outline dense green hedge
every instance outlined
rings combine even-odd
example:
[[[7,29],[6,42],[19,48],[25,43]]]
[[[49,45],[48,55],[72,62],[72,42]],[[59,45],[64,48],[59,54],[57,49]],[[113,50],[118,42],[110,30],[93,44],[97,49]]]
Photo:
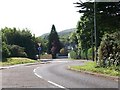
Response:
[[[98,50],[98,58],[99,56],[98,61],[100,66],[104,67],[108,67],[112,66],[116,67],[116,66],[120,65],[120,31],[119,31],[117,32],[116,32],[112,34],[105,34],[103,38],[102,39],[100,46]]]

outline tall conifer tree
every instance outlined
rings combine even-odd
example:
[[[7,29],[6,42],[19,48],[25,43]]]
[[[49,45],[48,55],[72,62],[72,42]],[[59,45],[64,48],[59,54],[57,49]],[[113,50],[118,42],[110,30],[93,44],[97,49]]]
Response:
[[[48,44],[48,52],[46,53],[51,54],[52,54],[53,58],[56,58],[56,54],[59,53],[59,52],[61,48],[61,42],[60,44],[58,33],[56,31],[55,25],[53,23],[51,30],[50,35],[49,33]]]

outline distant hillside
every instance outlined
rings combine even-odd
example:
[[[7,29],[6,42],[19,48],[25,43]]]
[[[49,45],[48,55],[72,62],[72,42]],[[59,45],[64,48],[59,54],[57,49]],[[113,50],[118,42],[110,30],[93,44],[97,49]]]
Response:
[[[59,36],[69,34],[72,32],[73,32],[77,29],[73,28],[72,29],[68,29],[58,32],[58,34]]]
[[[41,37],[46,39],[48,37],[49,33],[46,33],[40,36]]]
[[[58,32],[59,37],[60,36],[62,36],[70,34],[70,33],[75,31],[77,29],[73,28],[70,28],[72,29],[68,29]],[[49,33],[46,33],[40,36],[41,37],[46,39],[48,37]]]

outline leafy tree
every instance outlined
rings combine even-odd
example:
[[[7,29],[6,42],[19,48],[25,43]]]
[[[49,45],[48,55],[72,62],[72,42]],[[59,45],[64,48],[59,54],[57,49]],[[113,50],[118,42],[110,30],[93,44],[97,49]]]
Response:
[[[47,52],[47,46],[48,42],[45,38],[39,37],[38,36],[35,40],[36,44],[36,50],[38,47],[38,43],[42,43],[41,44],[42,51],[40,52],[44,53]],[[37,51],[38,51],[38,50],[37,49]]]
[[[98,32],[97,36],[101,38],[98,38],[99,42],[98,41],[98,46],[101,40],[102,35],[107,32],[108,33],[112,33],[118,31],[120,28],[120,16],[119,18],[120,14],[119,12],[120,10],[120,2],[96,2],[96,11],[97,27],[97,32]],[[80,2],[78,2],[74,4],[77,4],[77,7],[80,7],[79,13],[83,13],[83,16],[81,17],[85,17],[90,20],[88,21],[92,23],[88,23],[92,25],[93,25],[92,22],[93,24],[94,16],[93,18],[94,14],[93,16],[94,10],[94,3],[92,2],[86,2],[84,3]],[[94,28],[92,27],[91,27],[92,29]]]
[[[15,28],[11,29],[13,28],[9,28],[5,27],[6,28],[1,29],[2,33],[2,36],[3,40],[1,41],[3,41],[8,45],[17,45],[21,47],[24,47],[25,51],[29,58],[35,58],[35,57],[37,50],[36,52],[35,41],[35,36],[32,36],[31,32],[27,29],[19,30],[18,28],[18,30]]]
[[[88,59],[87,53],[89,52],[87,52],[88,50],[91,46],[92,40],[92,36],[91,32],[92,30],[90,25],[89,24],[89,19],[88,19],[85,17],[81,17],[79,23],[78,21],[77,28],[76,35],[78,42],[77,40],[78,44],[78,53],[79,57],[81,57],[81,53],[84,52],[85,52],[85,57],[83,58],[87,57],[85,58]]]
[[[61,43],[60,43],[58,35],[56,31],[55,25],[52,25],[51,31],[49,35],[48,42],[48,49],[47,53],[49,54],[53,54],[53,58],[57,58],[55,57],[57,52],[58,54],[59,52],[62,47],[61,48]]]
[[[112,33],[120,30],[120,12],[119,14],[120,8],[119,9],[120,5],[120,2],[96,2],[96,11],[97,27],[97,47],[99,46],[103,35],[106,33]],[[75,2],[77,3],[73,3],[77,5],[76,7],[78,7],[81,9],[77,12],[82,13],[83,13],[83,16],[81,17],[79,22],[78,22],[76,34],[77,35],[79,50],[87,48],[87,49],[94,45],[94,34],[93,30],[94,30],[93,26],[94,18],[94,3],[92,2]],[[86,36],[86,40],[85,38]]]
[[[73,43],[78,44],[78,42],[77,37],[75,32],[71,33],[69,37],[70,41],[70,43]]]

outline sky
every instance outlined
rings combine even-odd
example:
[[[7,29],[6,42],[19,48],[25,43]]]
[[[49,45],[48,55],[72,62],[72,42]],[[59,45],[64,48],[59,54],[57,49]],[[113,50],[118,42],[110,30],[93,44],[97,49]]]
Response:
[[[39,36],[45,33],[49,33],[51,30],[52,25],[54,24],[56,28],[57,33],[58,32],[63,30],[72,28],[76,28],[77,23],[80,18],[81,14],[75,11],[78,11],[78,8],[75,8],[73,3],[78,1],[80,0],[0,0],[0,28],[8,27],[12,28],[15,27],[21,29],[28,28],[31,32],[31,33],[36,35],[34,36]]]

